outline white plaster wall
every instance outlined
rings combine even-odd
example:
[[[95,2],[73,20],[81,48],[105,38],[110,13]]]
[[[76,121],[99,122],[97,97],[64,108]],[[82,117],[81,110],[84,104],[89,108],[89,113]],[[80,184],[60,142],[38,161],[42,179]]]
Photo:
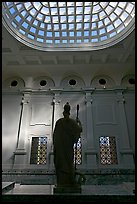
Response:
[[[30,109],[29,116],[30,120],[29,121],[28,140],[26,142],[26,148],[28,153],[27,156],[26,165],[25,163],[26,168],[33,168],[31,169],[41,168],[48,169],[49,167],[49,155],[51,151],[52,141],[52,116],[53,108],[52,104],[53,96],[49,94],[50,95],[37,95],[33,94],[31,97]],[[48,143],[47,152],[47,161],[46,166],[44,165],[39,165],[41,166],[35,165],[30,165],[30,158],[32,137],[40,137],[43,136],[47,137],[47,145]]]
[[[71,106],[71,117],[76,119],[76,108],[79,103],[79,117],[83,126],[83,131],[81,135],[82,141],[82,164],[77,167],[83,169],[113,168],[134,168],[134,164],[132,160],[132,153],[135,149],[134,138],[135,140],[135,119],[134,92],[126,92],[124,95],[120,90],[118,95],[116,90],[97,90],[85,92],[80,90],[71,89],[71,91],[58,91],[46,94],[41,92],[29,95],[30,99],[25,113],[27,118],[24,117],[28,124],[23,123],[28,127],[26,138],[24,136],[24,149],[27,154],[18,155],[15,157],[26,159],[20,161],[23,168],[42,169],[54,170],[52,146],[52,118],[53,110],[52,101],[55,100],[54,125],[58,118],[62,117],[63,107],[67,101]],[[9,169],[13,161],[13,153],[16,149],[17,138],[19,121],[21,96],[17,94],[15,95],[3,95],[2,119],[3,123],[3,129],[2,133],[3,137],[2,144],[3,168],[5,168],[5,163]],[[118,165],[101,165],[99,158],[99,136],[115,136],[118,156]],[[30,165],[30,154],[32,137],[44,136],[48,137],[48,159],[46,165]],[[127,167],[127,159],[130,161]]]
[[[100,162],[100,155],[99,142],[99,138],[102,136],[114,136],[116,139],[117,150],[118,156],[118,165],[110,165],[114,167],[112,168],[118,168],[120,167],[119,154],[119,142],[121,135],[120,137],[119,130],[119,115],[118,108],[117,104],[116,97],[115,93],[105,93],[105,91],[102,93],[93,94],[93,124],[94,134],[95,148],[97,151],[97,166],[101,168],[110,168],[110,166],[105,165],[101,165]]]
[[[19,95],[12,95],[8,94],[10,95],[3,95],[2,100],[2,162],[4,166],[4,168],[11,168],[11,167],[13,163],[14,156],[13,152],[15,152],[16,148],[18,134],[19,122],[21,106],[20,107],[21,100],[21,96]]]
[[[125,100],[125,107],[126,117],[128,128],[129,140],[131,147],[132,152],[133,150],[134,157],[135,155],[135,94],[134,92],[132,93],[126,93],[124,94]]]

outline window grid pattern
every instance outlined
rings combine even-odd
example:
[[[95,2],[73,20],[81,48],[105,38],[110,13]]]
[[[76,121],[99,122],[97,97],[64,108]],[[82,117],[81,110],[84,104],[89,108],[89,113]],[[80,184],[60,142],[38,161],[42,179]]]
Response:
[[[32,137],[31,151],[30,164],[38,164],[36,165],[42,164],[46,164],[47,162],[47,137]]]
[[[101,136],[99,140],[100,146],[100,160],[101,164],[105,165],[118,164],[117,155],[116,145],[116,141],[114,136]]]
[[[33,40],[39,44],[49,46],[53,45],[56,47],[69,45],[72,46],[72,44],[77,45],[82,43],[87,44],[96,44],[110,39],[114,37],[118,34],[122,32],[131,22],[135,15],[135,2],[3,2],[3,16],[5,20],[9,22],[8,24],[14,32],[19,32],[27,42],[33,43]]]
[[[74,144],[74,163],[78,164],[78,165],[82,163],[82,147],[81,138],[79,138],[78,142]]]

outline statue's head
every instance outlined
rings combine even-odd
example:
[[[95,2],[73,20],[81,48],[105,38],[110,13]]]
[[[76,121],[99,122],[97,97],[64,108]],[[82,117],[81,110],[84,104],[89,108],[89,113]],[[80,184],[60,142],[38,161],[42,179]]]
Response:
[[[70,110],[71,108],[68,102],[64,105],[64,107],[63,116],[65,114],[66,115],[70,115]]]

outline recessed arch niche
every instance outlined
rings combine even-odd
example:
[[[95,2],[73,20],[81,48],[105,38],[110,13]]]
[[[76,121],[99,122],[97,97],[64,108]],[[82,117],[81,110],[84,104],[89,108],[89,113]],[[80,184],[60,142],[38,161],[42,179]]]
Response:
[[[121,81],[121,86],[124,87],[135,87],[135,75],[133,74],[129,74],[125,76],[124,76]]]
[[[82,79],[78,76],[74,75],[70,75],[62,79],[62,80],[60,84],[61,87],[64,88],[81,88],[85,87],[85,83],[84,83],[83,79]]]
[[[115,86],[115,83],[113,79],[107,75],[98,75],[94,77],[91,81],[91,87],[96,88],[111,88]]]
[[[46,76],[39,76],[41,77],[34,78],[33,83],[33,88],[36,89],[49,89],[55,86],[55,83],[54,82],[50,77]]]
[[[4,80],[2,84],[3,87],[1,88],[6,89],[15,90],[24,88],[25,86],[25,81],[21,78],[17,76],[13,77],[11,77]]]

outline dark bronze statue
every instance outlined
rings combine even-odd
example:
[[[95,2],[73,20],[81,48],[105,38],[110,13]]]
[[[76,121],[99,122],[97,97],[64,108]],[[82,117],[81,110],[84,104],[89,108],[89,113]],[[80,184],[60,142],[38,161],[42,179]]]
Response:
[[[54,155],[54,162],[56,173],[57,183],[57,187],[63,186],[64,187],[73,187],[77,186],[75,171],[74,160],[74,150],[73,148],[75,143],[77,143],[77,142],[80,137],[80,133],[82,132],[82,128],[80,120],[79,120],[77,116],[76,120],[73,119],[69,117],[70,115],[70,106],[68,102],[67,102],[64,107],[63,115],[64,117],[59,119],[56,123],[55,126],[55,128],[53,134]]]

